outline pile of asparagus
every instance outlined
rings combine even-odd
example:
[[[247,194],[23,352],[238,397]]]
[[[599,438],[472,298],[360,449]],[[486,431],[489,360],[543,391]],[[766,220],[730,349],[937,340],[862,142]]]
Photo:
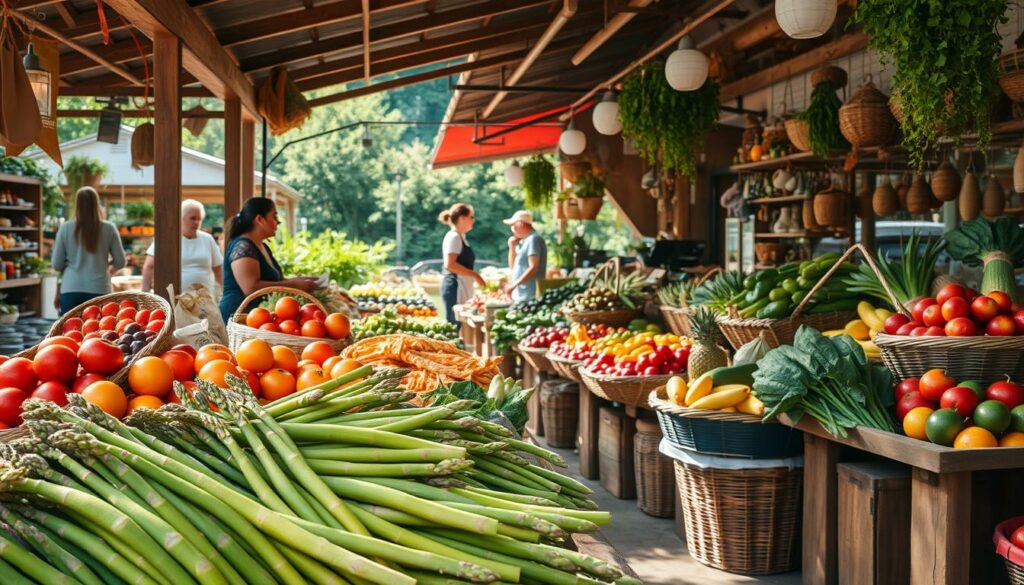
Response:
[[[0,445],[0,583],[176,585],[195,582],[205,585],[378,583],[385,584],[542,583],[557,585],[635,582],[613,565],[559,546],[571,533],[593,531],[611,520],[607,513],[594,510],[586,486],[528,461],[535,456],[560,464],[559,456],[517,439],[503,426],[466,415],[474,405],[465,400],[440,407],[408,408],[409,395],[396,387],[404,371],[363,369],[261,408],[243,381],[231,379],[227,390],[202,382],[194,395],[176,386],[182,404],[135,412],[121,423],[73,394],[67,409],[39,400],[26,401],[25,418],[33,437]]]

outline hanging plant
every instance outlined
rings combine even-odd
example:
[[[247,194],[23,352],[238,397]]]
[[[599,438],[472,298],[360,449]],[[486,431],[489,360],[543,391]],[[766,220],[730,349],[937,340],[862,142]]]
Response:
[[[903,145],[907,148],[911,164],[918,170],[924,169],[926,153],[938,146],[940,138],[947,136],[957,141],[973,127],[983,148],[991,138],[989,108],[999,93],[997,59],[1001,51],[1001,40],[996,28],[1007,21],[1005,14],[1008,3],[1003,0],[905,0],[898,2],[887,0],[860,0],[853,21],[861,25],[870,38],[869,47],[879,51],[883,64],[895,65],[892,81],[892,93],[898,94],[904,119],[902,125]]]
[[[807,122],[808,126],[808,137],[812,152],[819,157],[827,157],[832,150],[845,149],[848,145],[840,130],[839,119],[839,109],[843,104],[836,94],[835,86],[825,80],[814,87],[807,110],[798,114],[797,118]]]
[[[556,175],[554,165],[543,156],[538,155],[533,157],[522,166],[523,174],[523,187],[525,195],[524,202],[526,208],[533,210],[543,210],[551,207],[556,186]]]
[[[591,172],[587,172],[579,176],[573,183],[573,191],[577,198],[599,198],[604,196],[605,180],[601,177],[596,175]]]
[[[677,91],[668,84],[664,72],[664,62],[651,61],[625,78],[619,98],[619,112],[623,135],[628,138],[646,160],[652,164],[660,161],[663,169],[677,171],[689,177],[695,177],[697,161],[707,134],[717,120],[719,112],[718,85],[711,77],[697,90],[686,92]]]

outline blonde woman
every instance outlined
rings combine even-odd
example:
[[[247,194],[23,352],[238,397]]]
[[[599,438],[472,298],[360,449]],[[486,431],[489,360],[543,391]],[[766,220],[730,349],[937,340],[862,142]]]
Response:
[[[181,205],[181,291],[191,290],[194,285],[200,285],[208,289],[214,299],[218,299],[220,286],[223,282],[223,256],[220,248],[212,236],[200,229],[205,215],[205,210],[203,204],[193,199],[185,199]],[[155,271],[155,244],[151,244],[147,250],[142,272],[143,277],[142,286],[143,291],[149,291],[152,285]]]
[[[114,224],[102,219],[98,193],[92,187],[83,187],[75,194],[75,219],[64,223],[58,230],[52,254],[52,267],[61,273],[54,305],[62,314],[83,303],[97,297],[111,292],[110,270],[124,268],[126,261],[121,240]]]
[[[473,227],[475,219],[473,207],[463,203],[457,203],[439,214],[439,221],[447,225],[452,229],[445,235],[442,246],[443,262],[441,293],[446,319],[450,323],[457,324],[453,309],[455,305],[463,303],[473,296],[474,283],[484,287],[485,281],[475,270],[475,254],[466,239],[466,235]]]

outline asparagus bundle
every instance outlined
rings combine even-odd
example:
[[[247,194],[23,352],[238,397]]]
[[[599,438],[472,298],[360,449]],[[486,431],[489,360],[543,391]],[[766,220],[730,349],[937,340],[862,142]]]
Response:
[[[466,400],[430,408],[405,408],[409,395],[396,389],[402,370],[386,370],[365,378],[370,371],[361,370],[261,408],[241,380],[231,379],[229,391],[201,382],[194,396],[176,386],[183,404],[136,412],[121,423],[73,394],[66,410],[38,400],[26,401],[25,419],[34,437],[0,446],[0,583],[139,584],[144,585],[278,583],[548,583],[556,585],[633,582],[612,564],[556,546],[571,533],[595,530],[611,520],[607,513],[592,510],[586,486],[527,461],[529,455],[561,463],[557,455],[515,439],[505,427],[464,415],[475,405]]]

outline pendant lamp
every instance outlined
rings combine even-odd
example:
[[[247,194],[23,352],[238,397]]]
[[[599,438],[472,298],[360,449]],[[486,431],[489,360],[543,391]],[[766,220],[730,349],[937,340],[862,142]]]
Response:
[[[575,156],[583,153],[586,147],[586,137],[583,132],[575,128],[574,119],[570,118],[569,124],[561,134],[559,140],[559,146],[563,153],[570,156]]]
[[[30,41],[23,59],[23,65],[29,80],[41,116],[45,118],[51,117],[51,76],[49,72],[41,66],[33,46]]]
[[[708,58],[700,51],[695,48],[695,44],[689,36],[685,36],[680,41],[677,49],[670,54],[665,64],[665,75],[670,86],[678,91],[693,91],[703,86],[708,76],[709,70]]]
[[[506,168],[504,174],[507,183],[512,186],[521,186],[524,177],[522,168],[519,164],[517,160],[513,160]]]
[[[775,4],[776,17],[780,26],[787,35],[796,39],[808,39],[822,36],[831,28],[837,13],[837,0],[777,0]]]
[[[594,108],[592,120],[593,125],[600,134],[609,136],[618,134],[621,130],[621,124],[618,115],[619,111],[616,94],[612,91],[608,91],[603,96],[601,100]]]

